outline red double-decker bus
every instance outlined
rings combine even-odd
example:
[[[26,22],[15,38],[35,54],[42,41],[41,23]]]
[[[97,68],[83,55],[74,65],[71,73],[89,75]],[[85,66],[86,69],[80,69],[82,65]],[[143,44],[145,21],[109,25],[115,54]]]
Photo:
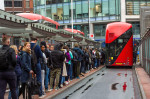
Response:
[[[113,23],[109,23],[106,28],[106,34],[105,38],[106,37],[105,41],[106,45],[106,66],[133,66],[133,40],[132,25],[128,23],[122,22],[115,22]]]

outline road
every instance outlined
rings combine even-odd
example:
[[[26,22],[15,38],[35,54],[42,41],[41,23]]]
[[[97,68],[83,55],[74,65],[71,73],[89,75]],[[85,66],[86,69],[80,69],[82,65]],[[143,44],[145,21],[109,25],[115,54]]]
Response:
[[[77,84],[66,90],[62,93],[53,98],[54,99],[142,99],[141,96],[137,81],[136,76],[134,70],[135,69],[117,69],[111,68],[107,69],[103,68],[94,74],[86,78]]]

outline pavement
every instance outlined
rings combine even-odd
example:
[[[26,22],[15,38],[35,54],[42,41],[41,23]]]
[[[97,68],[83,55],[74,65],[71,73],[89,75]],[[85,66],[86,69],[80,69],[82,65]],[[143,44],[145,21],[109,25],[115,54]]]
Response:
[[[54,90],[50,92],[46,92],[46,95],[44,97],[40,98],[41,99],[51,99],[57,95],[63,92],[77,83],[81,81],[87,77],[93,74],[98,71],[104,67],[104,65],[97,68],[98,69],[93,69],[88,72],[89,73],[84,74],[84,76],[80,75],[80,77],[79,75],[80,79],[74,79],[71,81],[70,82],[68,85],[63,86],[63,88],[58,89],[60,90],[55,90],[54,88]],[[5,94],[4,99],[8,99],[8,94],[9,90],[7,90]],[[39,99],[38,97],[39,96],[33,96],[34,99]],[[19,98],[19,99],[23,99],[22,94]],[[50,86],[49,87],[50,89]]]
[[[135,69],[136,74],[140,89],[142,97],[142,99],[150,99],[150,77],[146,72],[140,65],[136,64]],[[87,73],[83,76],[80,76],[80,79],[73,79],[72,82],[71,80],[69,84],[64,86],[65,87],[58,89],[60,90],[54,90],[50,92],[47,92],[45,96],[42,98],[40,99],[51,99],[59,94],[63,92],[74,85],[81,81],[87,77],[93,74],[103,68],[105,66],[101,66],[97,69],[94,69]],[[5,97],[4,99],[9,99],[7,98],[8,96],[8,92],[7,94],[6,92]],[[18,98],[21,99],[22,99],[22,95],[21,97]],[[35,98],[33,99],[37,99],[39,98]]]
[[[140,88],[142,96],[143,99],[150,99],[150,77],[149,76],[143,68],[139,66],[135,66],[135,69],[136,73]]]
[[[105,66],[101,66],[96,69],[93,69],[87,73],[85,74],[83,75],[85,76],[81,76],[80,74],[80,77],[79,75],[80,79],[74,79],[71,81],[70,82],[70,83],[62,88],[61,88],[58,90],[54,90],[50,92],[46,93],[46,96],[40,99],[51,99],[57,95],[63,92],[74,85],[81,81],[87,77],[93,74],[103,68]]]

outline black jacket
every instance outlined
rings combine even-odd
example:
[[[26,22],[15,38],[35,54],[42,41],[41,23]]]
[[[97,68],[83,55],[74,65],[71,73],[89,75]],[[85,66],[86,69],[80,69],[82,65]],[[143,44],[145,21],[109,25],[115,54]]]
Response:
[[[16,65],[17,59],[16,60],[16,55],[14,49],[11,48],[7,51],[9,51],[8,56],[9,66],[7,70],[4,71],[14,71],[14,69]],[[3,45],[2,48],[4,49],[8,49],[10,47],[7,45]]]
[[[54,65],[52,66],[55,68],[61,68],[63,66],[63,62],[65,58],[65,56],[63,52],[62,50],[61,52],[61,47],[64,46],[60,43],[56,45],[55,44],[54,51],[52,51],[50,56],[52,60],[52,63],[50,63]],[[50,61],[50,60],[49,59],[49,61]]]

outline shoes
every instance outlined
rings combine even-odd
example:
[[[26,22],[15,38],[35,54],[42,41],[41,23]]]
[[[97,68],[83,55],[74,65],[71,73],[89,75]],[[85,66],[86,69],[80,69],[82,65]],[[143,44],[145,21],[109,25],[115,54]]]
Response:
[[[65,81],[66,86],[68,84],[70,83],[67,81]]]
[[[60,86],[62,89],[63,85],[63,84],[61,84]]]
[[[46,95],[45,91],[44,93],[43,91],[42,95]]]
[[[84,74],[82,72],[81,75],[82,76],[84,77]]]
[[[80,79],[79,75],[78,77],[75,78]]]
[[[42,95],[40,96],[39,97],[39,98],[43,98],[47,95]]]
[[[56,87],[55,90],[59,90],[59,87]]]
[[[53,89],[49,89],[51,90],[47,90],[49,91],[53,91]]]
[[[48,91],[48,89],[45,89],[46,94]]]

